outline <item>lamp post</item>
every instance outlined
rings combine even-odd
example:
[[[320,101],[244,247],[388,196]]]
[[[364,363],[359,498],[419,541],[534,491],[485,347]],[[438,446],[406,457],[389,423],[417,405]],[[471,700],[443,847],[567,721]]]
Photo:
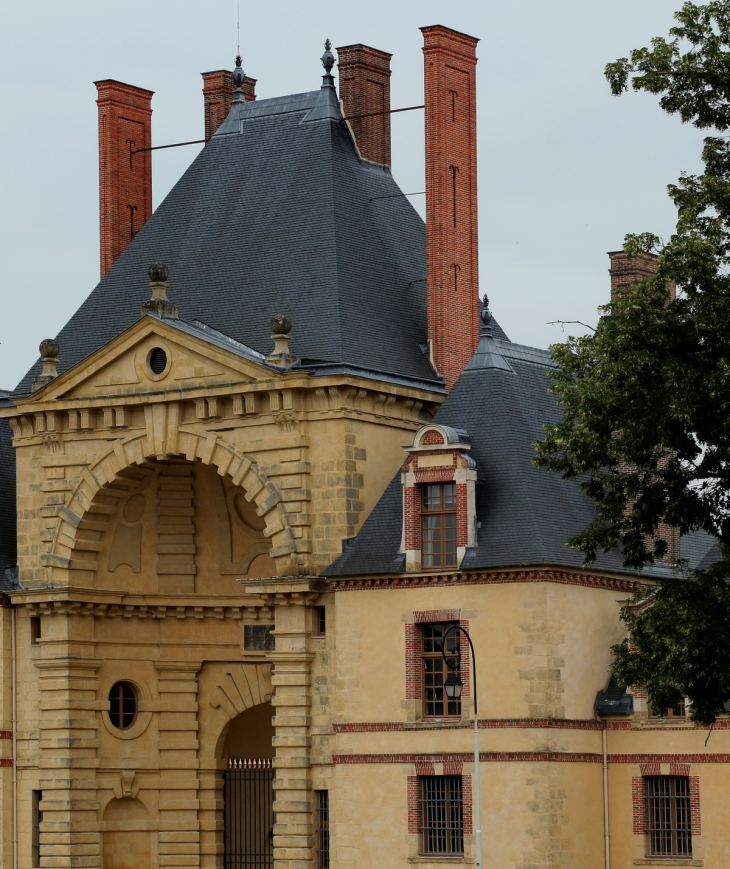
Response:
[[[472,673],[474,708],[474,805],[476,852],[476,866],[480,869],[483,865],[482,861],[480,771],[477,706],[477,689],[475,651],[469,633],[459,625],[454,624],[446,630],[443,637],[442,654],[449,671],[443,686],[448,700],[460,700],[463,687],[460,672],[461,650],[457,644],[458,661],[453,667],[446,655],[446,642],[449,635],[452,631],[458,631],[465,636],[470,646],[472,659]]]

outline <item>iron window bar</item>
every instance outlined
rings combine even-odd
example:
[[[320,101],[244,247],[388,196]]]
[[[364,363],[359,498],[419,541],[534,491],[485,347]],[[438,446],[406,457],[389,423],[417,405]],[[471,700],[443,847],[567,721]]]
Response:
[[[329,794],[328,790],[317,790],[318,809],[317,816],[317,869],[330,869],[330,815]]]
[[[421,788],[420,796],[421,808],[421,854],[428,855],[461,856],[464,852],[462,776],[424,776],[420,778]]]
[[[666,857],[689,857],[692,853],[691,809],[688,777],[649,777],[647,781],[649,856]]]

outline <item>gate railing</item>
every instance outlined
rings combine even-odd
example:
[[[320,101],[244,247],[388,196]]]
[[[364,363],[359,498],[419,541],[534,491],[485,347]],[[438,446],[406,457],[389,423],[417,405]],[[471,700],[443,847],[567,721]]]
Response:
[[[270,869],[273,865],[273,785],[274,771],[271,759],[229,759],[229,767],[224,773],[225,869]]]

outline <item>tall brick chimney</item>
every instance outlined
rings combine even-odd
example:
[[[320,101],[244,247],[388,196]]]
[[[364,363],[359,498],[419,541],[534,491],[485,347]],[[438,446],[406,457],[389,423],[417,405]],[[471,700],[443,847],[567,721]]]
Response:
[[[204,83],[203,89],[204,101],[205,142],[210,140],[229,113],[232,101],[232,97],[235,87],[231,71],[225,70],[218,70],[209,72],[201,73]],[[258,80],[245,76],[242,87],[247,101],[255,101],[255,87]]]
[[[607,253],[610,259],[609,273],[611,280],[611,300],[615,299],[622,289],[628,288],[633,283],[656,274],[658,265],[658,256],[650,254],[641,254],[629,258],[624,250]],[[668,291],[669,300],[674,300],[676,296],[676,288],[675,284],[668,284]]]
[[[101,277],[105,274],[152,214],[151,152],[134,153],[136,149],[151,147],[151,99],[154,92],[112,80],[95,81],[98,92],[99,135],[100,211],[100,257]]]
[[[476,38],[439,25],[421,28],[424,36],[425,92],[426,229],[427,251],[428,331],[434,364],[450,389],[470,359],[479,343],[476,112]]]
[[[389,166],[391,162],[391,135],[390,112],[390,62],[392,55],[362,44],[355,44],[338,48],[339,90],[346,117],[380,112],[369,117],[352,119],[350,123],[361,155],[368,160]]]

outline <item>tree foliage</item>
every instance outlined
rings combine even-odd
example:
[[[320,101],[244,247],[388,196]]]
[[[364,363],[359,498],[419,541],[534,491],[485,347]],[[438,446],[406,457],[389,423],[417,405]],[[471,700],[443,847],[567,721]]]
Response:
[[[665,524],[682,532],[705,531],[716,542],[716,563],[694,569],[676,559],[674,574],[643,590],[622,612],[633,640],[615,647],[615,671],[623,684],[646,685],[652,708],[661,714],[685,695],[692,699],[692,716],[698,723],[712,723],[730,697],[730,539],[730,144],[722,132],[730,128],[730,0],[703,4],[684,3],[669,34],[606,67],[606,76],[616,96],[630,88],[658,95],[662,109],[699,128],[711,129],[702,149],[702,174],[683,176],[667,189],[679,215],[674,233],[666,243],[649,233],[627,236],[624,248],[629,256],[657,255],[657,275],[637,282],[604,307],[595,333],[552,347],[557,366],[550,386],[565,410],[562,421],[546,430],[546,439],[536,445],[538,465],[579,481],[597,505],[596,521],[570,541],[591,564],[598,552],[620,547],[626,566],[639,570],[671,555],[656,531]],[[669,287],[677,286],[677,299],[669,303]]]

